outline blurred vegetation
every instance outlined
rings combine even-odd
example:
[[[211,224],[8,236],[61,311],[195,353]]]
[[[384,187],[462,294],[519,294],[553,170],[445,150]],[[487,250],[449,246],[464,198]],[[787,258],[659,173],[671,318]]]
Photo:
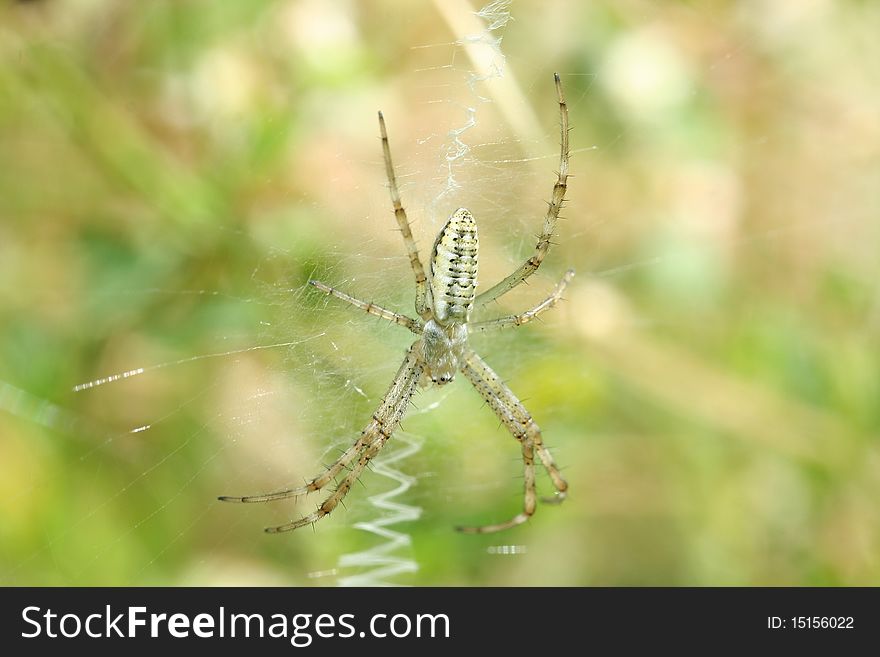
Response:
[[[536,301],[568,265],[580,272],[564,304],[543,324],[479,343],[540,422],[571,484],[572,498],[559,508],[540,508],[532,523],[501,536],[456,535],[453,524],[504,519],[520,505],[516,446],[462,381],[445,397],[429,391],[406,428],[426,441],[420,453],[398,465],[418,480],[403,501],[423,507],[421,518],[405,525],[419,572],[397,580],[417,584],[509,585],[880,585],[880,358],[880,4],[853,0],[668,2],[556,0],[512,3],[513,21],[504,29],[505,80],[517,81],[529,105],[504,107],[490,84],[471,143],[483,143],[462,174],[462,199],[473,189],[485,247],[484,282],[526,255],[551,187],[556,121],[551,72],[561,72],[573,117],[571,198],[541,279],[504,305],[512,309]],[[217,494],[258,492],[317,470],[326,441],[352,437],[369,415],[396,366],[408,337],[329,304],[302,287],[315,270],[403,311],[412,303],[406,265],[385,196],[374,111],[385,108],[407,204],[425,248],[435,227],[426,210],[440,179],[439,139],[461,118],[459,105],[429,102],[447,91],[434,75],[459,81],[447,94],[466,92],[467,55],[456,45],[455,17],[468,19],[465,3],[366,1],[260,0],[218,2],[49,0],[0,4],[0,581],[4,584],[331,584],[338,556],[377,542],[351,525],[371,514],[363,499],[388,484],[373,474],[350,497],[351,517],[339,511],[312,531],[270,538],[258,529],[307,508],[221,506]],[[285,341],[301,343],[164,367],[112,385],[73,394],[74,385],[124,370]],[[504,109],[516,118],[534,112],[539,132],[524,135]],[[248,406],[269,389],[275,402]],[[350,387],[353,370],[366,398]]]

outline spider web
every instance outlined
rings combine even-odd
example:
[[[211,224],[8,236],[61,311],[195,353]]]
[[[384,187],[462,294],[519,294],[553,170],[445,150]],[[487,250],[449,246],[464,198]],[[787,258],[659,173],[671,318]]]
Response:
[[[3,442],[4,460],[21,468],[3,497],[7,527],[26,522],[47,523],[40,547],[5,560],[0,570],[2,583],[32,583],[36,563],[45,574],[40,583],[119,583],[112,573],[134,573],[138,583],[366,584],[419,582],[416,536],[428,541],[420,508],[429,509],[439,532],[451,532],[451,522],[488,513],[481,496],[506,489],[517,497],[519,463],[493,437],[478,440],[472,415],[490,415],[461,381],[454,389],[426,391],[373,469],[339,509],[316,528],[269,539],[259,530],[306,513],[321,497],[280,505],[219,505],[214,496],[268,491],[313,475],[350,444],[376,406],[412,337],[405,332],[316,295],[302,281],[310,276],[395,310],[411,310],[412,290],[399,236],[393,231],[378,146],[351,154],[344,138],[376,130],[372,120],[346,126],[328,119],[311,151],[316,170],[303,170],[301,190],[329,177],[337,194],[318,194],[280,222],[270,207],[252,229],[263,250],[249,254],[251,275],[242,281],[203,279],[195,286],[157,277],[156,288],[107,280],[105,288],[90,291],[94,332],[108,338],[101,346],[97,380],[67,397],[49,398],[30,393],[26,379],[6,376],[0,387],[4,434],[22,438]],[[515,290],[505,308],[528,307],[568,264],[577,263],[579,274],[567,325],[590,344],[603,344],[622,328],[652,329],[613,287],[622,285],[663,287],[665,303],[683,314],[663,329],[701,321],[700,302],[719,294],[722,284],[708,275],[696,292],[682,283],[695,271],[717,272],[752,251],[795,242],[809,252],[814,234],[867,232],[868,219],[832,198],[821,215],[773,216],[763,224],[737,225],[742,195],[730,171],[684,152],[694,165],[676,171],[670,185],[699,190],[666,218],[626,204],[627,191],[610,190],[598,208],[588,193],[608,180],[591,161],[593,144],[613,166],[616,147],[653,131],[652,122],[686,103],[694,75],[733,76],[754,63],[741,53],[772,31],[783,31],[801,19],[796,9],[774,9],[766,25],[716,47],[707,70],[696,72],[676,58],[675,39],[656,26],[633,30],[600,60],[565,62],[566,39],[579,39],[528,9],[511,22],[509,2],[492,2],[474,13],[462,3],[437,0],[433,10],[448,25],[449,41],[409,44],[407,70],[393,83],[405,90],[396,104],[356,90],[351,95],[369,119],[378,105],[385,110],[401,191],[423,254],[451,210],[466,205],[477,215],[481,232],[481,281],[497,280],[531,250],[558,159],[551,68],[542,60],[505,61],[500,43],[558,31],[558,66],[575,112],[594,104],[593,79],[616,104],[600,109],[632,119],[597,141],[586,122],[573,123],[573,171],[569,199],[581,217],[561,222],[558,247],[529,290]],[[505,333],[475,345],[503,375],[518,382],[549,353],[546,343]],[[165,304],[178,310],[173,321],[202,336],[184,349],[138,326]],[[50,483],[26,455],[29,449],[48,462],[71,453],[79,475]],[[469,548],[523,563],[533,545],[498,537]],[[115,335],[102,322],[102,315],[135,296],[143,313]],[[360,210],[343,222],[310,228],[326,206],[348,211],[340,196],[356,196]],[[621,376],[664,400],[663,384],[647,380],[619,352]],[[22,519],[32,500],[51,495],[56,515],[74,516],[62,525],[56,518]],[[873,257],[843,242],[836,246],[857,272],[874,272]],[[245,229],[214,224],[186,234],[191,242]],[[221,52],[207,57],[209,71],[227,73],[241,65]],[[745,411],[732,420],[732,433],[760,433]],[[648,144],[645,167],[671,144]],[[712,12],[687,8],[689,20],[711,22]],[[782,83],[766,79],[749,93],[771,92]],[[554,450],[564,464],[584,452]],[[808,424],[792,413],[789,435]],[[471,466],[500,460],[503,464],[486,472]],[[181,564],[184,543],[198,557]],[[122,508],[132,514],[121,523],[111,520]],[[340,232],[338,241],[316,235],[324,230]],[[329,39],[345,38],[345,20]],[[411,106],[419,107],[417,123],[407,117]],[[860,197],[854,176],[850,196]],[[316,60],[327,55],[314,43]],[[242,318],[229,322],[230,307]],[[213,98],[234,105],[243,99]],[[300,6],[295,23],[308,16]]]
[[[257,320],[239,332],[225,332],[208,339],[206,350],[163,359],[161,345],[122,345],[107,358],[107,374],[72,387],[76,400],[87,398],[81,415],[6,382],[0,389],[0,408],[81,443],[79,461],[100,471],[108,454],[131,449],[139,471],[108,495],[95,492],[96,502],[63,532],[47,536],[44,547],[8,568],[3,577],[10,582],[33,561],[51,558],[75,532],[91,532],[106,508],[148,489],[153,481],[180,474],[186,461],[195,459],[173,494],[144,505],[144,513],[121,535],[108,537],[96,532],[93,547],[75,568],[65,568],[70,583],[92,583],[98,565],[185,500],[193,511],[170,540],[144,559],[137,576],[149,578],[152,569],[175,549],[175,544],[203,530],[221,512],[229,525],[204,552],[204,570],[195,565],[188,576],[198,583],[213,566],[228,570],[222,582],[291,581],[289,576],[255,575],[246,564],[231,562],[222,554],[227,536],[240,532],[254,536],[247,544],[259,553],[260,527],[307,512],[307,504],[221,508],[203,493],[203,482],[213,480],[213,494],[267,490],[315,475],[352,441],[376,405],[411,337],[322,298],[316,320],[300,321],[301,308],[314,304],[311,288],[288,286],[295,278],[292,252],[272,245],[255,266],[249,281],[234,291],[215,289],[110,289],[96,292],[97,306],[130,295],[159,300],[193,298],[193,304],[251,306]],[[436,4],[465,32],[448,43],[415,45],[425,55],[411,73],[425,82],[414,102],[441,106],[448,125],[437,124],[413,141],[388,117],[393,146],[415,143],[423,163],[397,162],[401,188],[423,250],[452,208],[475,195],[463,188],[513,176],[508,170],[473,171],[485,165],[468,143],[483,106],[493,101],[481,93],[481,84],[504,73],[500,34],[509,18],[509,2],[493,2],[475,12],[465,2]],[[321,533],[330,535],[354,528],[380,539],[362,549],[334,555],[330,550],[313,571],[295,574],[293,580],[352,585],[398,584],[397,576],[418,571],[405,523],[418,519],[422,510],[404,500],[415,482],[434,473],[404,474],[407,459],[418,453],[426,437],[403,429],[372,467],[371,484],[346,500],[347,508],[322,522]],[[355,252],[340,244],[317,261],[310,275],[392,308],[408,309],[411,305],[411,285],[389,285],[385,270],[393,265],[406,274],[402,245],[391,239],[367,237]],[[154,388],[172,384],[189,367],[202,373],[185,375],[206,382],[154,417],[137,417],[125,431],[126,413],[105,410],[141,407]],[[380,166],[363,197],[370,223],[387,223],[390,214]],[[421,414],[444,411],[449,393],[430,393],[409,415],[404,427]],[[191,423],[193,415],[202,425],[169,441],[180,420]],[[23,487],[7,499],[12,505],[35,493],[35,485]],[[478,200],[490,205],[498,201],[483,190]],[[132,361],[130,351],[157,352]],[[500,141],[482,145],[491,150],[504,144]],[[187,452],[201,442],[195,457]],[[393,485],[384,491],[383,478]]]
[[[459,180],[458,172],[472,158],[468,132],[477,125],[480,105],[492,101],[480,93],[483,83],[504,76],[504,56],[501,49],[501,35],[510,18],[510,0],[495,0],[474,13],[470,11],[467,3],[434,3],[455,33],[462,35],[452,44],[424,47],[444,54],[451,49],[454,62],[464,54],[472,67],[461,71],[459,65],[432,67],[422,70],[431,71],[443,70],[445,74],[454,76],[452,82],[442,86],[446,89],[464,88],[467,93],[463,100],[454,100],[445,96],[427,102],[448,103],[462,114],[462,124],[449,128],[439,146],[441,157],[441,187],[427,206],[427,223],[435,234],[462,197],[468,196]],[[358,567],[361,572],[340,578],[341,585],[364,586],[388,585],[397,574],[418,571],[418,564],[408,555],[401,557],[400,551],[410,548],[411,540],[401,529],[391,527],[419,518],[420,509],[396,500],[407,493],[416,481],[393,465],[421,449],[423,438],[412,438],[403,432],[404,449],[378,459],[374,470],[398,484],[392,491],[369,498],[381,515],[376,520],[358,522],[354,526],[388,541],[362,551],[346,554],[340,558],[340,569]],[[439,402],[427,407],[432,410],[441,406]],[[431,141],[437,140],[438,135],[432,133]],[[428,256],[422,248],[423,259]]]

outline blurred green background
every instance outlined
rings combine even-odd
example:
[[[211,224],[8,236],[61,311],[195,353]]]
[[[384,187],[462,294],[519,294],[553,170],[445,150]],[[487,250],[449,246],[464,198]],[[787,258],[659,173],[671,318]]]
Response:
[[[459,0],[403,2],[46,0],[0,4],[0,583],[47,585],[261,584],[330,585],[355,572],[342,558],[383,543],[354,524],[382,515],[366,499],[395,485],[369,473],[336,513],[311,530],[269,537],[259,530],[312,509],[311,504],[221,505],[215,496],[271,490],[318,471],[365,423],[398,365],[409,336],[333,304],[304,286],[310,275],[402,311],[411,311],[413,289],[385,191],[374,111],[384,109],[405,199],[423,252],[450,209],[467,204],[480,221],[482,285],[498,279],[530,252],[554,178],[558,125],[551,73],[561,72],[573,125],[570,199],[549,257],[530,285],[506,298],[500,313],[538,302],[569,265],[579,270],[565,302],[539,323],[475,343],[532,410],[572,487],[565,505],[541,508],[529,525],[494,536],[460,536],[452,526],[506,519],[521,505],[519,449],[464,381],[422,394],[404,435],[423,447],[395,465],[416,483],[396,500],[422,509],[419,519],[394,526],[404,537],[390,554],[414,572],[388,576],[396,583],[455,585],[880,585],[880,361],[880,40],[880,4],[853,0],[768,0],[693,2],[566,0],[512,3],[513,21],[495,31],[506,57],[502,79],[474,84],[470,73],[501,62],[489,42],[472,39],[476,9]],[[468,107],[476,109],[476,126],[460,136],[472,149],[446,169],[451,130],[466,123]],[[132,378],[75,393],[73,386],[118,372],[168,363]]]

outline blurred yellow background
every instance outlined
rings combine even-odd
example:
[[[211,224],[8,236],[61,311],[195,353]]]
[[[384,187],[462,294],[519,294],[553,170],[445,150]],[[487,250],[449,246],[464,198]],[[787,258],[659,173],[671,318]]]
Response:
[[[572,180],[555,245],[540,272],[497,309],[507,313],[539,301],[568,266],[579,272],[563,303],[537,323],[474,343],[530,408],[571,485],[571,498],[560,507],[541,507],[531,523],[502,535],[465,537],[451,527],[506,519],[522,504],[518,447],[464,380],[420,395],[402,438],[422,448],[394,464],[415,483],[395,501],[422,509],[418,519],[394,525],[402,540],[388,555],[394,583],[448,585],[880,585],[880,359],[880,4],[853,0],[767,0],[692,2],[565,0],[514,2],[477,17],[463,0],[319,2],[315,0],[175,1],[46,0],[2,4],[0,22],[0,583],[47,585],[267,584],[331,585],[360,570],[344,558],[383,543],[354,525],[382,516],[366,499],[395,486],[379,473],[368,474],[339,510],[312,530],[268,537],[259,529],[291,519],[318,501],[242,506],[220,504],[215,496],[268,491],[315,473],[366,424],[400,360],[409,336],[330,302],[304,284],[312,276],[403,312],[412,311],[412,284],[385,190],[375,111],[384,109],[404,198],[423,254],[450,211],[464,204],[476,214],[481,229],[481,283],[487,287],[529,254],[554,180],[559,136],[552,73],[560,72],[571,111]],[[143,366],[138,376],[74,393],[76,385]],[[470,149],[457,158],[453,136],[472,116],[476,124],[458,136]]]

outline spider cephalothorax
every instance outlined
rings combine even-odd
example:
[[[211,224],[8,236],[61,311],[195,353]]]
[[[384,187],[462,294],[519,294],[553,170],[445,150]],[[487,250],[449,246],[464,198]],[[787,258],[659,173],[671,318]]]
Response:
[[[559,78],[556,74],[555,81],[561,120],[561,146],[558,177],[554,187],[541,233],[532,256],[507,277],[477,296],[478,235],[476,221],[468,209],[460,208],[453,213],[435,240],[430,261],[430,279],[426,275],[400,196],[393,167],[384,119],[380,111],[379,119],[385,165],[395,217],[403,237],[416,285],[415,303],[416,319],[358,299],[318,281],[309,281],[311,285],[366,312],[405,327],[420,337],[407,349],[406,356],[379,407],[354,444],[331,466],[304,486],[293,487],[266,494],[240,497],[220,497],[222,501],[261,502],[291,498],[322,489],[346,470],[345,476],[332,493],[313,513],[283,525],[266,529],[270,533],[284,532],[314,523],[335,509],[370,462],[390,438],[405,414],[410,401],[420,384],[431,382],[441,385],[451,382],[458,371],[462,372],[521,446],[525,479],[523,511],[505,522],[475,527],[460,527],[462,531],[476,533],[500,531],[527,521],[536,509],[535,455],[551,477],[557,495],[544,501],[560,503],[565,497],[568,486],[543,442],[540,430],[525,407],[510,389],[468,344],[468,333],[527,323],[557,303],[575,272],[568,270],[551,295],[535,307],[520,314],[479,322],[470,322],[471,311],[476,306],[496,299],[526,280],[540,265],[548,250],[565,194],[568,174],[568,114]]]

